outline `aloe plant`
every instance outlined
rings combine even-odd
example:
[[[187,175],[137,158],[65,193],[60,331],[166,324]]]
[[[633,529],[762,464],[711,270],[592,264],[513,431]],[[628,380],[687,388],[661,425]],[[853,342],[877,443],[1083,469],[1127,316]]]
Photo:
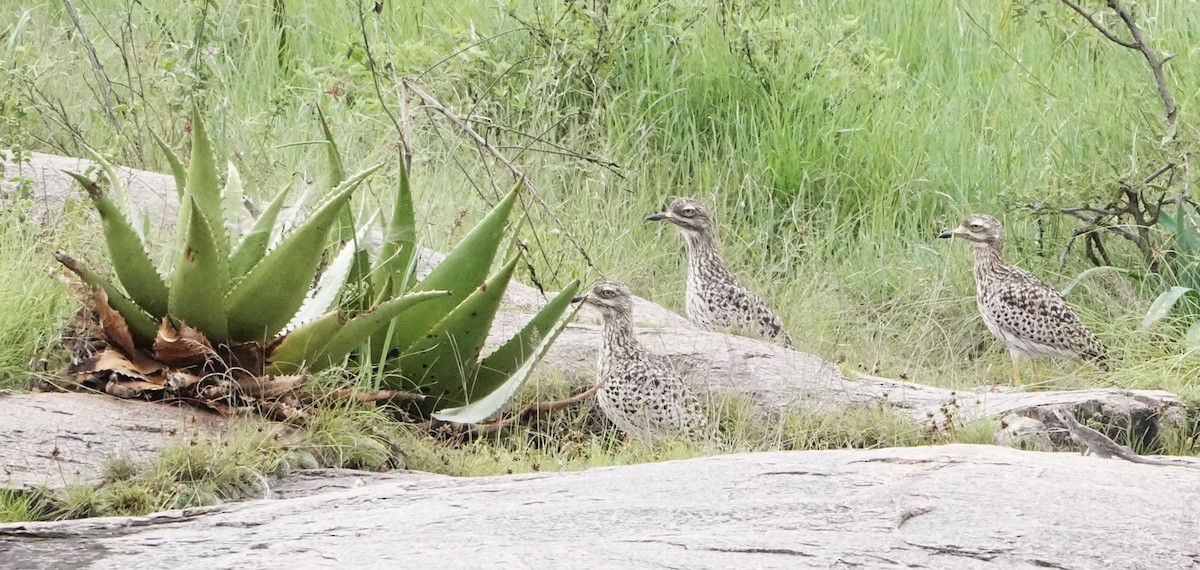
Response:
[[[72,173],[99,212],[116,282],[59,252],[55,257],[90,286],[109,349],[74,367],[74,373],[100,379],[109,393],[129,396],[164,395],[196,399],[218,408],[282,398],[295,405],[295,377],[348,363],[373,366],[386,387],[425,394],[415,410],[424,415],[454,407],[456,416],[486,417],[498,410],[525,379],[565,322],[561,318],[580,284],[576,280],[559,293],[518,333],[486,357],[482,347],[519,259],[512,254],[489,277],[522,185],[515,186],[423,281],[414,280],[418,251],[410,178],[402,162],[396,196],[375,264],[365,245],[370,224],[354,218],[349,204],[354,190],[381,165],[347,176],[328,124],[319,116],[331,172],[322,200],[287,234],[271,245],[288,192],[280,192],[251,223],[241,223],[242,181],[232,163],[222,186],[212,145],[198,111],[192,111],[192,158],[187,166],[158,138],[179,186],[181,205],[170,273],[160,272],[148,251],[146,238],[137,228],[132,207],[111,163],[89,149],[113,190],[110,197],[95,180]],[[321,258],[333,260],[322,268]]]

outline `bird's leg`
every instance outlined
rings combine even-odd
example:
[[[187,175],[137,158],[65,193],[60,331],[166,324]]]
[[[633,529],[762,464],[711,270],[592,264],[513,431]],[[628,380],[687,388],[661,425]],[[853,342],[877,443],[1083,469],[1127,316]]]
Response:
[[[1013,386],[1021,386],[1021,378],[1019,366],[1019,361],[1017,355],[1009,353],[1011,359],[1013,370]]]
[[[1038,382],[1035,360],[1032,358],[1029,359],[1031,369],[1030,373],[1031,379],[1031,384],[1036,385]]]

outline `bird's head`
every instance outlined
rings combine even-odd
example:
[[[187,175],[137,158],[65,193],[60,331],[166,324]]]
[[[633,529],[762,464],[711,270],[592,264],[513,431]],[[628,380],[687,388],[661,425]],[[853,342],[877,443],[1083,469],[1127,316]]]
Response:
[[[604,280],[595,284],[586,295],[573,298],[571,302],[576,303],[580,302],[597,308],[605,318],[616,315],[632,313],[633,301],[631,292],[627,286],[619,282],[608,280]]]
[[[648,216],[646,221],[659,221],[666,220],[676,225],[686,234],[704,234],[712,232],[712,220],[708,211],[700,202],[692,198],[683,197],[673,200],[666,211]]]
[[[956,229],[944,231],[937,236],[941,238],[957,238],[966,240],[977,248],[996,247],[1002,243],[1003,237],[1003,228],[999,221],[990,215],[982,214],[973,214],[966,217]]]

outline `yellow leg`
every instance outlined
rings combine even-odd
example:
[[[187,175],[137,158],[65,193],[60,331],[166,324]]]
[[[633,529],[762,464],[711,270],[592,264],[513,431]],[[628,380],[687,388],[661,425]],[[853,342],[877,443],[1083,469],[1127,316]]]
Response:
[[[1035,359],[1029,359],[1031,371],[1030,376],[1031,374],[1031,384],[1035,386],[1038,384],[1037,372],[1036,370]]]
[[[1018,357],[1014,354],[1010,354],[1011,359],[1013,368],[1013,386],[1021,386],[1021,377],[1020,373]]]

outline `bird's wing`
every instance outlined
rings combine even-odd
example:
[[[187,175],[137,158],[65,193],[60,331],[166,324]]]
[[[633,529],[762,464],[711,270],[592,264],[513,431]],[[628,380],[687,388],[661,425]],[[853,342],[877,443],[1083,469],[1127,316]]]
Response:
[[[1084,326],[1075,312],[1054,289],[1027,273],[1021,272],[1004,281],[995,292],[984,301],[997,326],[1022,339],[1045,346],[1065,349],[1087,353],[1093,343],[1098,344],[1093,334]]]

